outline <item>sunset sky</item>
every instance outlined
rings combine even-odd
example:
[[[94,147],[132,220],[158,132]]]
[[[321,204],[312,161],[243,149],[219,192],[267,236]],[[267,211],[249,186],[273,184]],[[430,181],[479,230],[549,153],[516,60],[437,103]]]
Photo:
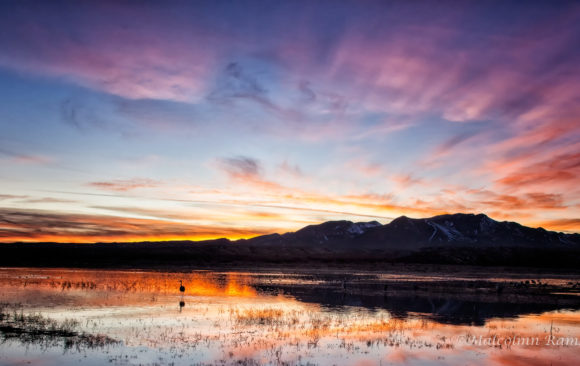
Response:
[[[490,217],[558,231],[580,232],[580,4],[576,1],[204,1],[48,1],[4,0],[0,2],[0,241],[122,241],[251,237],[267,233],[293,231],[305,225],[341,219],[387,223],[397,216],[426,217],[444,213],[486,213]]]

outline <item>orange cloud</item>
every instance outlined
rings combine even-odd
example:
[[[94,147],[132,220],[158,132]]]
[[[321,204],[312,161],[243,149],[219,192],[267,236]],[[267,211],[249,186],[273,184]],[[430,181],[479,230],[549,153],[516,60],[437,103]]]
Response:
[[[580,153],[574,154],[564,154],[552,157],[546,160],[526,166],[515,171],[502,178],[496,180],[499,184],[511,187],[534,186],[544,186],[548,184],[571,183],[576,184],[580,171]]]
[[[0,213],[0,242],[26,241],[31,242],[45,241],[52,242],[99,242],[173,240],[199,240],[226,237],[231,239],[246,238],[269,233],[275,230],[270,229],[230,227],[215,225],[195,225],[164,220],[129,218],[125,217],[56,213],[38,210],[22,210],[1,208]]]
[[[580,232],[580,218],[573,218],[569,219],[561,219],[542,221],[534,223],[534,226],[539,227],[549,228],[552,230],[561,231],[576,232]]]

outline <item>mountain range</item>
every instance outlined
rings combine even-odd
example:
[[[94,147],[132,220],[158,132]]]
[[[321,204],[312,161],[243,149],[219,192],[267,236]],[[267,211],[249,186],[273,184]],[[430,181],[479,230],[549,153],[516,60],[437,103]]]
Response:
[[[202,241],[185,241],[77,244],[71,243],[17,243],[0,245],[0,266],[82,267],[135,268],[209,267],[216,268],[275,266],[337,266],[352,265],[367,269],[398,263],[461,264],[503,266],[517,266],[580,269],[580,234],[571,234],[549,231],[542,228],[531,228],[512,222],[494,220],[483,214],[451,214],[419,219],[402,216],[384,225],[375,221],[367,222],[333,221],[307,226],[295,232],[265,235],[253,238],[233,241],[222,239]]]
[[[580,234],[571,234],[549,231],[542,228],[530,228],[514,222],[505,221],[501,222],[494,220],[483,214],[451,214],[419,219],[414,219],[402,216],[384,225],[376,221],[355,223],[348,221],[331,221],[316,225],[311,225],[291,233],[267,235],[237,242],[256,245],[335,248],[342,250],[354,249],[415,250],[427,247],[451,247],[468,246],[476,248],[499,247],[526,247],[535,248],[580,246]]]

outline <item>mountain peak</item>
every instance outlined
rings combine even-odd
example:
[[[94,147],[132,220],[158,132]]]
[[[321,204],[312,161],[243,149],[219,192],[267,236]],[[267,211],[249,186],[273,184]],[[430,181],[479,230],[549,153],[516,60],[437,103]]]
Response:
[[[398,217],[391,221],[389,224],[400,225],[405,225],[410,223],[414,220],[416,220],[417,219],[412,219],[404,215],[399,217]]]
[[[306,243],[321,244],[326,244],[326,243],[335,245],[352,239],[363,234],[369,230],[382,225],[376,221],[352,223],[352,221],[342,220],[337,221],[329,221],[315,225],[309,225],[293,233],[287,233],[282,236],[288,241],[296,241],[302,244]]]

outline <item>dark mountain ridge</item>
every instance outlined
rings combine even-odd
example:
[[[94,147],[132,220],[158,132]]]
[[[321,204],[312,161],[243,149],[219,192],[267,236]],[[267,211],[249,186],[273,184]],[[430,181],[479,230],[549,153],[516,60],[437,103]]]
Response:
[[[476,248],[499,247],[520,247],[541,248],[559,246],[580,246],[580,235],[548,231],[542,228],[530,228],[514,222],[505,221],[501,222],[494,220],[483,214],[450,214],[435,216],[430,218],[414,219],[402,216],[383,226],[376,221],[355,223],[348,221],[331,221],[316,225],[311,225],[292,233],[266,235],[237,242],[255,245],[279,245],[284,246],[337,248],[342,250],[355,249],[371,249],[411,251],[428,247],[448,247],[470,246]]]
[[[548,231],[541,228],[530,228],[514,222],[498,222],[482,214],[452,214],[420,219],[414,219],[403,216],[383,225],[375,221],[354,223],[349,221],[331,221],[316,225],[307,226],[295,232],[265,235],[253,238],[234,241],[223,239],[193,242],[189,241],[78,244],[66,243],[16,243],[0,245],[0,266],[82,267],[131,268],[221,268],[273,266],[314,267],[351,266],[367,270],[380,268],[395,263],[445,264],[566,268],[576,270],[580,269],[580,235]]]

